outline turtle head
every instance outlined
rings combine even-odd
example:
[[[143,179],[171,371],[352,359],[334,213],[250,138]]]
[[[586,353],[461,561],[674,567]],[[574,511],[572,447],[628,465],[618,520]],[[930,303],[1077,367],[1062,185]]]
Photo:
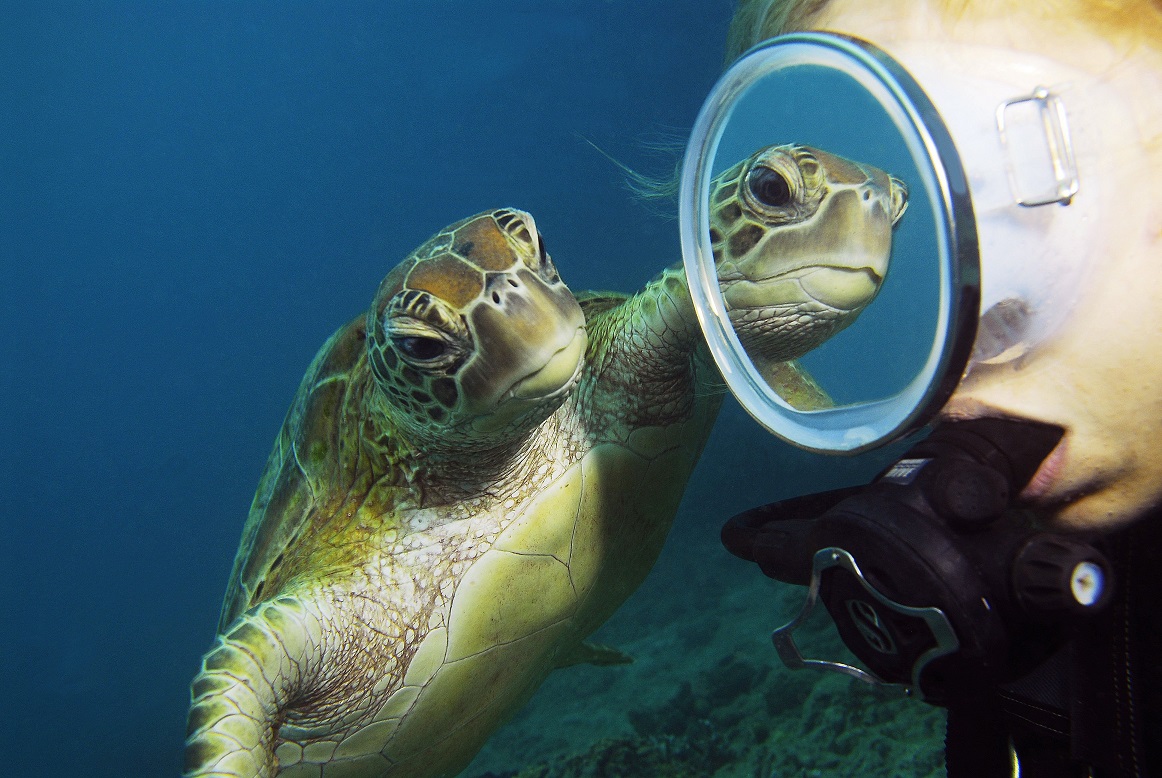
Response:
[[[876,168],[804,145],[768,146],[722,174],[715,181],[711,201],[711,240],[721,289],[734,326],[745,348],[771,361],[791,360],[803,355],[852,322],[876,295],[887,272],[893,229],[907,207],[907,189],[903,182]]]
[[[585,318],[574,296],[560,278],[531,216],[519,210],[503,209],[480,214],[450,226],[436,234],[388,274],[380,286],[367,316],[369,366],[394,419],[425,438],[467,437],[475,441],[514,434],[542,421],[563,402],[579,377],[586,346]]]

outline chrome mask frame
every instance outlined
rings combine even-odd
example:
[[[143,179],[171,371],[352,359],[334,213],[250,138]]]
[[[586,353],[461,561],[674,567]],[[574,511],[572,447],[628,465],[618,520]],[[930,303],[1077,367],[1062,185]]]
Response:
[[[866,41],[831,33],[796,33],[775,38],[748,51],[724,74],[709,95],[695,123],[683,163],[680,191],[680,234],[685,267],[694,306],[711,353],[732,393],[755,419],[773,434],[801,448],[824,453],[857,453],[898,438],[922,426],[945,404],[960,380],[971,353],[979,316],[980,284],[979,253],[975,221],[965,173],[948,129],[917,82],[889,55]],[[730,323],[717,278],[709,236],[709,191],[712,165],[724,129],[739,98],[760,79],[780,69],[807,65],[834,68],[855,79],[879,100],[899,130],[923,178],[924,189],[937,220],[940,273],[940,297],[936,335],[922,370],[899,394],[883,399],[824,410],[798,411],[773,392],[750,361]]]

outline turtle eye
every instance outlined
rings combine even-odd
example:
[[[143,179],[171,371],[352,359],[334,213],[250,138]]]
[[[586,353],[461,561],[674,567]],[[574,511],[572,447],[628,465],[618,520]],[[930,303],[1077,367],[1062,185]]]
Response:
[[[544,240],[539,231],[537,233],[538,257],[538,270],[540,274],[547,282],[554,283],[561,279],[553,263],[546,250]]]
[[[418,361],[428,361],[436,359],[444,355],[449,348],[442,339],[418,336],[403,336],[395,339],[396,345],[405,356]]]
[[[771,168],[759,166],[754,168],[747,176],[746,183],[752,195],[761,203],[770,207],[783,208],[791,205],[793,201],[792,192],[790,184],[784,176]]]

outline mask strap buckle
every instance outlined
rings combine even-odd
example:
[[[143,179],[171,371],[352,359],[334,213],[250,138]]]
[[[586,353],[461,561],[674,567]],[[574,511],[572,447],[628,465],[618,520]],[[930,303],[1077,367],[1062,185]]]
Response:
[[[1031,95],[1005,101],[996,110],[996,120],[1001,144],[1005,152],[1005,162],[1011,190],[1017,204],[1023,207],[1035,207],[1055,203],[1068,206],[1079,190],[1079,179],[1065,107],[1060,97],[1045,87],[1037,86]],[[1046,167],[1052,170],[1052,180],[1045,176]]]

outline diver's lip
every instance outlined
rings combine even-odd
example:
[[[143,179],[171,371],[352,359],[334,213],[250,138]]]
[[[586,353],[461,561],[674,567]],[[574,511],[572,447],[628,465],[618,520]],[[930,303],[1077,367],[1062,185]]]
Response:
[[[586,330],[580,326],[567,344],[556,351],[541,368],[518,380],[504,393],[502,401],[509,399],[532,400],[542,400],[554,397],[571,388],[577,381],[584,363],[584,354],[587,343]],[[569,377],[563,380],[553,380],[555,376],[559,376],[566,370],[571,370]]]
[[[1039,503],[1045,501],[1063,469],[1067,453],[1066,438],[1065,435],[1043,461],[1028,483],[1022,490],[1018,496],[1019,500],[1030,503]]]
[[[1057,484],[1066,463],[1069,433],[1067,429],[1057,444],[1042,461],[1033,475],[1017,497],[1018,501],[1029,504],[1040,505],[1068,501],[1068,497],[1051,497],[1051,493]],[[1028,417],[1004,412],[974,400],[952,400],[941,412],[941,418],[952,421],[965,421],[984,418],[994,418],[1018,421],[1041,421]]]

